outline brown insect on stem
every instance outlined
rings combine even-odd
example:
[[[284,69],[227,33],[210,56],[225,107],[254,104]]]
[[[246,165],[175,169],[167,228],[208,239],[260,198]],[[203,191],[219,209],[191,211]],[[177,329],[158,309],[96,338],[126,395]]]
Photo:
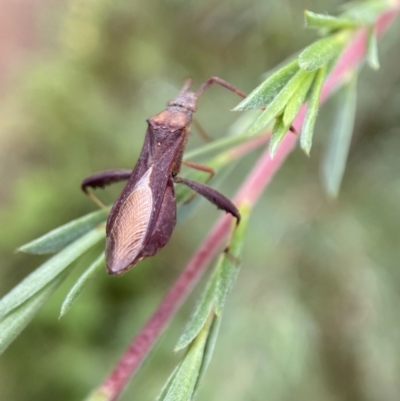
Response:
[[[106,228],[106,263],[109,274],[118,275],[133,267],[142,260],[157,253],[169,240],[176,223],[176,202],[174,188],[174,184],[183,184],[204,197],[216,206],[235,217],[238,224],[240,220],[239,211],[233,203],[221,193],[204,184],[186,179],[178,176],[183,162],[183,156],[193,115],[197,108],[198,97],[215,82],[220,85],[244,98],[245,94],[219,77],[211,77],[195,92],[190,90],[192,81],[188,79],[177,97],[169,103],[165,110],[148,119],[148,127],[140,156],[133,170],[114,170],[98,173],[83,180],[81,187],[86,194],[100,202],[88,191],[89,187],[96,188],[127,180],[127,184],[114,204],[108,218]],[[210,179],[214,172],[211,168],[191,162],[184,162],[188,166],[210,173]]]

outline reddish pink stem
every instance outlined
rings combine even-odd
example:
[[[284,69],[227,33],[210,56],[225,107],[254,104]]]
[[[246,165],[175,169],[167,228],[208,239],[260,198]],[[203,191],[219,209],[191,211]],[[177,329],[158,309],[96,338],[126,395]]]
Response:
[[[206,238],[173,286],[161,302],[157,309],[131,344],[110,375],[98,390],[97,394],[103,394],[106,400],[115,401],[119,396],[132,376],[137,370],[158,339],[170,320],[182,303],[212,259],[221,247],[230,229],[231,217],[224,215],[217,223]],[[264,152],[238,192],[234,201],[239,205],[243,202],[252,205],[256,203],[262,193],[286,158],[295,147],[297,140],[297,135],[289,133],[282,142],[273,159],[270,155],[268,149]],[[321,104],[335,91],[346,77],[347,72],[354,68],[365,56],[366,30],[361,30],[356,36],[352,43],[348,46],[331,75],[324,85],[321,100]],[[391,10],[380,17],[375,25],[379,36],[386,30],[397,15],[398,10]],[[293,125],[299,132],[305,115],[304,107],[294,121]]]

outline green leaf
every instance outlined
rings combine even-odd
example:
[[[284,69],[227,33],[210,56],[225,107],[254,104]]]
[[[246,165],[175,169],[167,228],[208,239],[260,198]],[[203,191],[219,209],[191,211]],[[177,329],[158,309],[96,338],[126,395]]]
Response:
[[[81,255],[99,241],[105,236],[105,229],[96,228],[86,234],[69,245],[60,252],[51,258],[30,274],[0,300],[0,319],[26,301],[42,289],[68,267],[74,261]]]
[[[236,277],[239,269],[242,248],[244,241],[244,235],[250,211],[249,207],[244,204],[240,206],[241,221],[238,227],[235,226],[233,235],[230,246],[229,254],[223,253],[220,256],[213,274],[210,278],[205,289],[190,318],[182,334],[174,351],[176,352],[188,346],[194,339],[205,325],[214,307],[217,314],[221,313],[226,296]]]
[[[269,105],[267,108],[251,127],[248,134],[253,134],[258,132],[265,128],[275,117],[282,113],[287,103],[291,97],[296,91],[303,80],[309,73],[305,71],[299,70],[290,80],[287,84],[279,93]]]
[[[303,123],[300,141],[301,147],[309,156],[312,145],[312,140],[316,119],[318,114],[319,106],[319,102],[323,85],[325,79],[327,66],[323,66],[317,73],[310,92],[306,115]]]
[[[348,35],[341,32],[341,33],[329,36],[325,38],[320,39],[304,49],[299,56],[298,61],[301,69],[307,71],[313,71],[317,70],[327,64],[330,60],[334,58],[340,53],[346,42]]]
[[[40,237],[20,247],[17,251],[35,254],[45,254],[58,252],[67,245],[88,232],[98,225],[106,220],[109,212],[103,210],[99,210],[72,221],[51,231]]]
[[[86,397],[84,401],[111,401],[111,397],[110,394],[107,393],[107,390],[104,390],[101,386],[100,389],[98,389],[91,393]]]
[[[369,65],[372,69],[377,70],[381,67],[380,66],[378,55],[378,49],[376,33],[374,26],[373,26],[369,29],[368,34],[367,55],[367,60]]]
[[[174,370],[172,374],[169,377],[167,381],[163,387],[159,395],[157,396],[156,401],[159,401],[164,400],[170,390],[171,387],[174,382],[179,371],[180,365],[180,363]]]
[[[105,256],[103,252],[86,270],[79,278],[75,283],[68,293],[61,307],[59,318],[60,318],[68,312],[72,305],[80,295],[87,285],[93,280],[95,273],[98,273],[100,268],[105,266]]]
[[[200,370],[202,365],[205,346],[213,317],[211,315],[205,325],[190,346],[184,359],[176,372],[174,372],[168,391],[162,391],[162,393],[166,395],[162,398],[157,398],[161,401],[188,401],[192,400],[194,389],[198,379]]]
[[[50,297],[63,280],[66,275],[62,274],[50,282],[43,288],[37,292],[25,302],[20,305],[16,308],[4,318],[0,320],[0,355],[9,346],[20,333],[29,323]]]
[[[218,276],[218,270],[215,270],[208,283],[200,299],[179,340],[177,345],[174,350],[176,352],[186,347],[195,339],[206,323],[214,307],[216,288]],[[223,256],[222,254],[219,259],[222,260]]]
[[[241,223],[236,227],[232,237],[229,250],[229,254],[224,253],[221,262],[217,271],[218,273],[218,277],[216,289],[216,296],[215,311],[216,315],[220,315],[222,312],[226,298],[237,277],[240,267],[242,256],[242,252],[244,243],[244,239],[251,210],[250,206],[244,203],[242,203],[239,208],[241,216]]]
[[[103,389],[99,389],[92,393],[87,397],[86,397],[84,401],[110,401],[110,397]]]
[[[305,12],[305,22],[307,28],[320,29],[326,29],[330,31],[342,29],[353,29],[358,28],[360,24],[356,21],[346,18],[339,18],[327,15],[318,14],[307,10]]]
[[[239,268],[237,260],[241,255],[245,231],[251,210],[251,206],[244,202],[239,207],[242,219],[240,225],[235,227],[228,254],[222,254],[215,270],[209,280],[205,290],[181,337],[175,350],[179,350],[191,344],[184,360],[171,376],[156,400],[191,400],[207,368],[212,356],[218,334],[221,319],[213,313],[213,307],[218,308],[218,315],[221,314],[226,297],[237,275]],[[198,347],[196,357],[190,354]]]
[[[315,72],[311,72],[306,75],[296,91],[292,96],[288,102],[285,108],[283,116],[283,124],[290,127],[293,121],[297,115],[300,109],[306,98],[314,78],[316,74]]]
[[[349,18],[354,19],[365,25],[374,23],[378,15],[397,5],[391,0],[364,0],[362,1],[352,1],[344,3],[339,7],[345,11],[341,15]]]
[[[356,73],[354,73],[351,81],[345,86],[341,92],[341,96],[338,102],[338,107],[334,126],[327,154],[323,168],[323,181],[327,192],[331,197],[337,197],[343,176],[348,155],[353,131],[356,109]]]
[[[275,154],[281,142],[290,128],[290,124],[289,126],[284,125],[283,120],[283,115],[282,115],[277,118],[273,128],[269,146],[269,151],[272,158]]]
[[[215,347],[218,336],[221,323],[221,317],[214,316],[212,322],[205,347],[204,352],[202,363],[200,368],[199,373],[193,392],[193,399],[195,395],[204,376],[212,357]]]
[[[294,60],[284,67],[274,73],[255,89],[242,101],[232,110],[236,111],[254,109],[262,108],[271,102],[284,87],[293,76],[295,75],[299,68],[297,60]]]

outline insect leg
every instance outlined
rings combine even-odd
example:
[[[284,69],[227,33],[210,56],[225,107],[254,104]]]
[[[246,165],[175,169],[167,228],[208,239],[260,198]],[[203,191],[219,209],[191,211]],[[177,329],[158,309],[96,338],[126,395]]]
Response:
[[[204,183],[205,184],[206,184],[212,179],[215,174],[215,170],[212,168],[208,166],[193,162],[183,160],[182,163],[189,167],[205,172],[209,174]],[[192,194],[188,199],[184,201],[184,205],[189,203],[193,200],[196,195],[197,194],[193,193]]]
[[[192,118],[192,123],[195,127],[199,134],[203,139],[203,140],[207,142],[211,142],[213,139],[212,137],[208,135],[202,126],[196,118]]]
[[[84,179],[81,184],[81,188],[84,193],[95,203],[101,208],[105,208],[104,204],[93,194],[88,190],[88,186],[94,188],[100,187],[104,188],[104,186],[113,184],[121,181],[128,180],[133,170],[110,170],[95,174]]]
[[[212,188],[204,184],[194,181],[190,180],[180,177],[174,177],[174,182],[184,184],[204,197],[220,209],[221,209],[230,214],[237,219],[237,225],[240,221],[240,214],[238,210],[234,204],[229,199],[219,192]]]
[[[194,162],[186,161],[182,161],[183,164],[194,169],[208,173],[209,175],[206,180],[205,183],[205,184],[210,181],[215,174],[215,170],[212,168],[208,166]]]

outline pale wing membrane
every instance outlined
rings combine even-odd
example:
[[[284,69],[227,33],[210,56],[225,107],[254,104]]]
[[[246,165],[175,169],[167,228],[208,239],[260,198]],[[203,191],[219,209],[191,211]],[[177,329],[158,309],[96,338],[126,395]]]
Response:
[[[152,193],[149,187],[149,179],[151,172],[150,168],[135,187],[132,192],[121,206],[115,219],[107,244],[107,263],[111,272],[117,273],[124,270],[134,263],[137,256],[143,246],[150,221],[153,205],[153,198]]]

